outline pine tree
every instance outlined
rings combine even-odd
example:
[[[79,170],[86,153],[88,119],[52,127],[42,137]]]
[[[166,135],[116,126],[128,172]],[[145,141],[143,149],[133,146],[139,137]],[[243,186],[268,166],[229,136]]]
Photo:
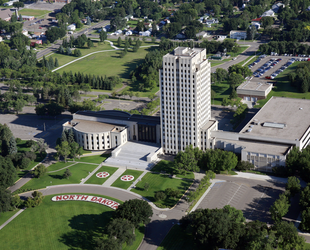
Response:
[[[46,62],[47,64],[47,61],[45,57],[45,56],[44,54],[42,61],[42,65],[43,67],[47,67]]]
[[[55,68],[59,67],[58,59],[56,57],[55,60]]]
[[[67,136],[65,131],[63,131],[61,135],[61,142],[66,141],[67,141]]]
[[[54,61],[52,57],[50,56],[48,61],[49,63],[49,64],[51,71],[54,67]]]
[[[60,45],[59,49],[59,53],[62,54],[64,54],[64,49],[63,45]]]
[[[11,155],[17,153],[17,148],[16,141],[14,137],[15,136],[11,136],[11,137],[8,144],[8,154]]]
[[[70,144],[74,142],[75,142],[75,137],[72,129],[71,128],[68,132],[68,136],[67,137],[69,145]]]

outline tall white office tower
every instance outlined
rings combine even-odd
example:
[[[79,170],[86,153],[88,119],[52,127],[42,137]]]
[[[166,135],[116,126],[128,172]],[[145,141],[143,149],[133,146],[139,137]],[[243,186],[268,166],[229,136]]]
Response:
[[[175,154],[185,149],[187,145],[193,145],[193,147],[198,147],[202,149],[209,148],[210,146],[208,131],[211,127],[217,129],[217,121],[210,121],[211,115],[211,97],[210,64],[206,58],[206,50],[199,48],[178,47],[172,53],[166,54],[163,58],[163,66],[160,73],[161,109],[161,144],[165,153],[171,154]]]

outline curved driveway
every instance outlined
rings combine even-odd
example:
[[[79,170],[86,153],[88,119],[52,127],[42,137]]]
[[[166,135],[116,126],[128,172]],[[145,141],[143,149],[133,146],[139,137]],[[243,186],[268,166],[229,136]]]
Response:
[[[154,250],[158,247],[170,230],[173,225],[179,221],[185,214],[185,212],[188,206],[187,202],[184,200],[182,198],[174,208],[170,210],[164,209],[157,209],[153,207],[153,215],[150,223],[146,227],[145,237],[142,243],[139,248],[139,250]],[[104,195],[108,196],[124,201],[132,199],[143,199],[143,197],[139,195],[132,192],[117,188],[109,187],[103,187],[98,185],[82,184],[84,185],[74,184],[72,185],[67,185],[51,186],[41,190],[39,190],[44,196],[49,195],[69,193],[88,193],[93,194]],[[30,196],[33,191],[22,194],[21,196],[27,197]]]

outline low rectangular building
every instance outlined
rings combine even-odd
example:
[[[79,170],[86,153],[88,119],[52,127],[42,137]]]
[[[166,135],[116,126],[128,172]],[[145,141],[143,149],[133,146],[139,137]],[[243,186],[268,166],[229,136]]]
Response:
[[[247,81],[247,82],[242,83],[241,85],[237,87],[237,93],[238,97],[239,97],[246,101],[250,101],[255,102],[258,100],[265,99],[271,90],[273,85],[268,83],[263,83]]]
[[[246,39],[247,35],[247,32],[245,31],[233,30],[231,31],[230,32],[230,38],[235,39],[240,39],[238,40],[242,39]]]

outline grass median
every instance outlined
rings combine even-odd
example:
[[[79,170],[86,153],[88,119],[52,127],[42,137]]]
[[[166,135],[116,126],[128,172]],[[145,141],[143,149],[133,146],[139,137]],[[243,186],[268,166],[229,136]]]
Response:
[[[132,184],[143,172],[143,171],[132,170],[128,169],[110,186],[117,187],[124,189],[128,189]],[[131,181],[123,181],[122,182],[121,177],[125,175],[130,175],[134,176],[134,179]]]
[[[32,190],[44,188],[47,186],[57,185],[68,184],[77,184],[81,182],[81,180],[89,175],[89,172],[91,172],[97,167],[96,165],[79,163],[74,163],[74,165],[68,168],[72,174],[68,179],[63,177],[63,175],[66,170],[67,169],[60,170],[56,172],[46,174],[40,178],[33,178],[22,187],[24,189],[32,189]]]
[[[169,177],[168,175],[152,173],[147,173],[142,179],[141,181],[136,184],[136,188],[131,190],[131,191],[141,195],[153,202],[159,207],[173,207],[186,191],[190,186],[193,182],[190,180],[178,179]],[[175,198],[171,197],[168,197],[164,200],[160,201],[156,201],[155,196],[156,192],[160,191],[164,192],[166,188],[176,189],[180,191],[179,195]],[[145,191],[145,183],[149,183],[149,188]]]
[[[118,168],[114,167],[102,166],[97,172],[88,179],[85,183],[88,184],[95,184],[102,185],[105,181],[111,177]],[[106,178],[99,178],[95,175],[100,172],[108,172],[109,174],[110,175]]]

